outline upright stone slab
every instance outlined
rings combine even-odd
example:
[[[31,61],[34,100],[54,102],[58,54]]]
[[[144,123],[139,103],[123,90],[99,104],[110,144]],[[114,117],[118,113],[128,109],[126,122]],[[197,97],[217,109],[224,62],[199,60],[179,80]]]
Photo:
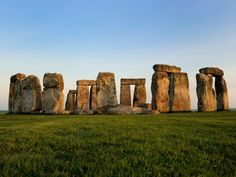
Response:
[[[76,97],[77,108],[79,112],[88,112],[86,111],[90,110],[89,99],[90,101],[89,92],[89,87],[87,86],[81,85],[77,85],[77,99]]]
[[[169,102],[170,100],[169,95],[169,91],[170,83],[168,74],[165,72],[155,72],[152,77],[152,84],[151,88],[152,92],[152,108],[153,110],[157,110],[160,112],[169,112]]]
[[[97,96],[96,89],[96,85],[92,85],[90,89],[90,110],[95,111],[97,110]]]
[[[217,98],[217,110],[220,111],[228,110],[229,109],[229,105],[228,94],[227,85],[225,79],[224,80],[223,76],[219,76],[215,78],[215,87]]]
[[[21,73],[17,73],[19,74],[14,75],[10,78],[10,82],[9,97],[8,107],[9,113],[21,113],[23,109],[23,95],[22,82],[26,77],[26,75]]]
[[[61,74],[53,73],[46,73],[44,76],[43,83],[44,87],[43,96],[43,112],[47,114],[63,114],[64,112],[64,92],[63,94],[64,84],[63,77]]]
[[[75,111],[76,101],[76,92],[78,91],[74,90],[69,90],[68,94],[67,95],[66,106],[65,104],[66,111],[70,111],[68,112],[73,113]]]
[[[145,85],[136,85],[135,87],[133,101],[133,106],[135,107],[139,107],[145,104],[146,102],[147,96],[146,92],[146,88]]]
[[[197,84],[197,88],[198,106],[198,111],[205,112],[209,112],[216,111],[217,109],[217,105],[215,92],[213,88],[212,87],[213,83],[213,79],[211,75],[201,74],[197,74],[196,76]]]
[[[172,73],[170,76],[170,84],[170,105],[169,105],[171,113],[172,112],[178,112],[189,111],[191,110],[191,106],[189,90],[189,82],[187,73]]]
[[[117,105],[117,97],[116,90],[115,77],[114,73],[112,73],[102,72],[98,74],[97,81],[97,107],[100,108],[107,106],[113,106]]]
[[[121,84],[120,97],[120,104],[122,105],[131,106],[131,96],[130,85],[127,85]]]
[[[42,109],[42,90],[40,82],[38,78],[39,77],[37,77],[33,75],[30,75],[22,81],[23,93],[23,108],[22,112],[25,113],[29,113],[40,112]]]

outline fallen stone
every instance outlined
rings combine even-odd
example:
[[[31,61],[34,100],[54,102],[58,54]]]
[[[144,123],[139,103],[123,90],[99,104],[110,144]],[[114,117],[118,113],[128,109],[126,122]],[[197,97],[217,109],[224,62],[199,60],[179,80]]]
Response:
[[[215,77],[218,76],[223,76],[224,74],[223,70],[220,69],[216,67],[205,67],[207,68],[203,68],[199,70],[200,73],[205,74],[210,74]]]
[[[25,113],[36,113],[41,111],[42,109],[42,90],[40,82],[38,78],[39,77],[37,77],[33,75],[30,75],[22,81],[23,95],[23,107],[22,112]]]
[[[161,64],[157,64],[153,66],[154,71],[156,72],[160,72],[173,73],[177,73],[181,72],[181,68],[179,67],[169,65]]]
[[[216,111],[217,109],[217,104],[215,92],[213,88],[212,87],[213,83],[213,79],[211,75],[201,74],[197,74],[196,76],[197,84],[197,88],[198,106],[198,111],[203,112],[209,112]]]
[[[134,107],[122,105],[115,105],[117,106],[113,106],[108,108],[106,113],[108,114],[117,115],[129,115],[146,114],[152,114],[156,115],[160,113],[158,111],[154,111],[147,109],[138,107]]]
[[[115,77],[114,73],[99,73],[97,79],[97,90],[96,88],[97,94],[97,108],[103,107],[109,105],[109,106],[113,106],[117,105],[117,96],[116,92]]]

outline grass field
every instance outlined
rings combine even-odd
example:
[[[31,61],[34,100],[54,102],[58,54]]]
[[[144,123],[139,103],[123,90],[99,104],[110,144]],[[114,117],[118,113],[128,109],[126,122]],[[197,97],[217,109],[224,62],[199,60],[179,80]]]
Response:
[[[236,111],[229,112],[205,113],[187,113],[163,114],[156,116],[147,115],[133,116],[115,116],[107,115],[85,116],[57,116],[35,115],[14,115],[0,114],[0,176],[25,176],[124,176],[222,176],[236,176]]]

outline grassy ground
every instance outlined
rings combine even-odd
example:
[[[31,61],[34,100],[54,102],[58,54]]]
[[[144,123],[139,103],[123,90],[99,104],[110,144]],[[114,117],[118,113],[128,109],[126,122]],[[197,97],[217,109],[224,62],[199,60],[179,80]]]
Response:
[[[0,176],[100,176],[236,176],[236,111],[229,112],[207,113],[191,113],[163,114],[156,116],[145,115],[139,116],[110,116],[106,115],[86,116],[57,116],[35,115],[0,115]]]

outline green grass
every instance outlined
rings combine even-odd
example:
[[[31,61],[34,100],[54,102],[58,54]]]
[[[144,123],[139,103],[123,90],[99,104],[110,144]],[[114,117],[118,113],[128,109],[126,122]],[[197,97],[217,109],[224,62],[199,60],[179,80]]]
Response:
[[[35,115],[0,115],[0,176],[25,176],[132,176],[222,176],[236,176],[236,111],[229,112],[205,113],[189,113],[163,114],[156,116],[147,115],[135,116],[111,116],[107,115],[85,116],[57,116]]]

